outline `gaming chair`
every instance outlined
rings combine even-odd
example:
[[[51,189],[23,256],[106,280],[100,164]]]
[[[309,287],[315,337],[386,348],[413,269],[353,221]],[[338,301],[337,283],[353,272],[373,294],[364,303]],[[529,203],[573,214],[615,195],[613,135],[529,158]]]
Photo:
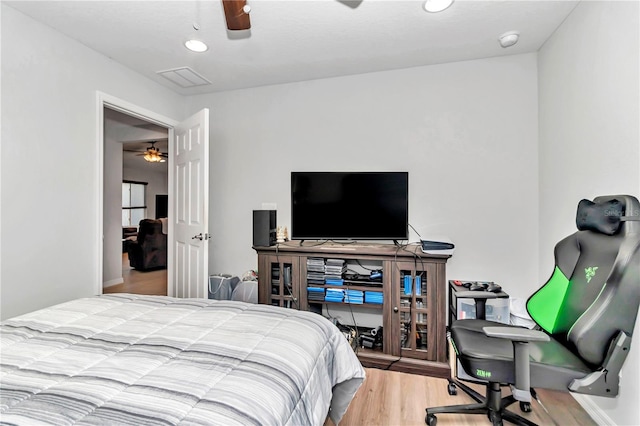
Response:
[[[551,277],[527,302],[527,311],[539,327],[533,330],[482,320],[457,320],[450,325],[450,341],[466,374],[486,383],[486,397],[476,393],[474,404],[427,408],[425,422],[430,426],[436,426],[436,413],[486,414],[493,425],[502,425],[503,419],[518,425],[536,425],[531,421],[505,409],[514,402],[529,403],[531,398],[530,388],[543,388],[609,397],[617,396],[620,370],[628,354],[640,302],[640,204],[636,198],[627,195],[597,197],[594,201],[582,200],[578,205],[576,222],[578,231],[562,240],[555,246],[555,267]],[[511,385],[511,395],[502,398],[501,386]]]

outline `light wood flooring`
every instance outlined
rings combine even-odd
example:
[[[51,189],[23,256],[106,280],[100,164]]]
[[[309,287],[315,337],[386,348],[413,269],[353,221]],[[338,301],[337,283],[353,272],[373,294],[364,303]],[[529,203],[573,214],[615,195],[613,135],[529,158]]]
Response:
[[[474,401],[460,390],[456,396],[450,396],[447,391],[447,380],[368,368],[366,379],[356,394],[339,426],[401,426],[424,425],[425,407],[473,403]],[[596,424],[576,401],[567,393],[537,389],[538,396],[549,413],[534,400],[531,413],[521,413],[517,403],[510,406],[511,410],[542,426],[550,425],[565,426],[590,426]],[[124,292],[138,294],[167,295],[167,270],[141,272],[129,267],[128,258],[126,252],[123,256],[123,273],[124,283],[106,288],[103,293]],[[477,415],[437,414],[439,425],[485,426],[491,424],[485,415]],[[475,386],[479,393],[484,394],[484,388]],[[331,421],[327,419],[326,426],[334,426]]]
[[[167,269],[142,272],[136,270],[129,266],[129,262],[127,253],[122,254],[123,283],[104,288],[103,293],[127,293],[153,295],[167,295]]]
[[[425,407],[474,403],[472,399],[459,389],[457,396],[450,396],[447,391],[447,381],[443,379],[368,368],[366,371],[367,377],[355,396],[339,426],[354,426],[395,425],[400,426],[425,425]],[[540,425],[575,426],[590,426],[596,424],[570,394],[562,392],[538,389],[537,394],[549,414],[536,401],[532,401],[532,413],[522,413],[519,408],[519,404],[515,403],[509,407],[514,412]],[[437,414],[438,426],[449,425],[484,426],[491,425],[486,415]],[[474,386],[479,393],[484,394],[484,387]],[[333,424],[329,419],[324,426],[329,426]],[[511,424],[505,421],[505,425]]]

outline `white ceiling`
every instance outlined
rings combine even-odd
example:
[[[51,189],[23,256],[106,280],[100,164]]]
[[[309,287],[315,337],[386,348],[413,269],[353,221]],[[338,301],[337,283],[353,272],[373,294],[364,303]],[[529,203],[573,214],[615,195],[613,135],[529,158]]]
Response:
[[[9,1],[9,5],[105,55],[181,94],[188,95],[442,63],[537,51],[574,8],[578,1],[550,1],[458,0],[448,9],[439,14],[427,13],[422,7],[424,0],[363,0],[358,7],[350,7],[337,0],[247,0],[251,7],[251,31],[231,33],[227,31],[220,0],[192,1],[52,1]],[[187,66],[212,82],[208,85],[184,89],[160,76],[156,72]],[[497,40],[500,34],[513,30],[521,32],[520,43],[510,48],[501,48]],[[209,44],[209,51],[199,54],[188,51],[183,44],[189,38],[199,38]],[[193,29],[194,22],[200,26],[199,32]]]

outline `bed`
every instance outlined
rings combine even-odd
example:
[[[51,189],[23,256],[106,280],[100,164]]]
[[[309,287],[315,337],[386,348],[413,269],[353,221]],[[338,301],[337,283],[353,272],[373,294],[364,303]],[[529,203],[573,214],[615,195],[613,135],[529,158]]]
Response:
[[[337,425],[366,374],[343,334],[326,319],[314,313],[240,302],[119,294],[110,294],[71,301],[7,320],[0,324],[0,423],[24,425],[39,424],[65,424],[304,425],[323,425],[328,415]]]

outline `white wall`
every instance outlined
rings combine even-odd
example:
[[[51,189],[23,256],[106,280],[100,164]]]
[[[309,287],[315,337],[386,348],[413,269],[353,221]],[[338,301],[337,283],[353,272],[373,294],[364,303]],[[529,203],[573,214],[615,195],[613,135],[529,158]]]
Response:
[[[176,120],[183,118],[184,98],[101,55],[2,3],[1,28],[2,74],[2,158],[1,171],[2,193],[1,290],[1,317],[6,318],[64,301],[94,294],[101,284],[98,272],[99,233],[98,162],[96,91],[100,91]]]
[[[540,250],[541,268],[539,274],[541,280],[548,278],[553,266],[553,247],[556,242],[575,230],[574,214],[579,199],[608,194],[630,194],[640,198],[640,87],[639,2],[600,2],[590,1],[580,3],[564,23],[542,48],[539,54],[540,177]],[[640,410],[637,399],[640,392],[640,339],[635,338],[627,361],[622,371],[620,396],[615,399],[592,397],[579,398],[581,403],[596,410],[592,415],[601,416],[599,424],[640,425]]]
[[[256,255],[252,248],[252,210],[261,208],[263,202],[277,202],[278,224],[290,227],[290,171],[295,170],[361,171],[394,170],[408,171],[410,177],[409,222],[422,234],[450,235],[458,248],[448,267],[448,278],[494,280],[515,296],[527,295],[537,284],[538,167],[537,162],[537,97],[536,54],[528,54],[265,87],[189,98],[191,112],[206,106],[211,109],[211,231],[213,235],[210,261],[211,271],[238,274],[256,266]],[[410,240],[418,241],[413,232]]]
[[[122,267],[122,191],[123,169],[123,157],[122,144],[115,139],[109,130],[109,126],[105,124],[104,141],[104,188],[103,221],[104,225],[103,252],[103,277],[102,282],[103,286],[115,285],[123,282]]]

